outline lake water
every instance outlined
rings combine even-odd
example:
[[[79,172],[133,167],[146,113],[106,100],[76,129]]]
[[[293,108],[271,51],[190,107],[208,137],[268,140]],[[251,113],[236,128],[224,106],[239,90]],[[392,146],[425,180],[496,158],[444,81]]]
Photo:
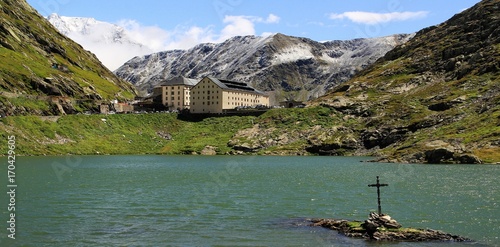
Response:
[[[378,246],[383,245],[394,246],[500,246],[500,166],[486,165],[421,165],[366,163],[364,158],[340,157],[185,156],[73,156],[69,157],[18,157],[16,166],[16,240],[7,238],[8,216],[7,159],[3,157],[0,172],[3,190],[0,203],[1,220],[4,224],[0,231],[0,246]],[[474,243],[377,243],[364,240],[346,238],[336,232],[316,227],[309,227],[306,218],[320,217],[365,220],[370,212],[377,209],[376,189],[366,185],[376,182],[376,175],[390,186],[382,188],[382,209],[405,226],[436,229],[468,237],[478,241]]]

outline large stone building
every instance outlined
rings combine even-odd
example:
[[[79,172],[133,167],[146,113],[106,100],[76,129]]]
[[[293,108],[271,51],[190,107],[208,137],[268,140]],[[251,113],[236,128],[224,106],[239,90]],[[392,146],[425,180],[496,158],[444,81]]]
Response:
[[[195,79],[191,79],[180,76],[173,78],[158,86],[153,89],[153,97],[155,103],[161,104],[170,110],[181,110],[190,108],[190,91],[199,81]]]
[[[262,106],[269,107],[269,96],[260,91],[257,90],[245,83],[231,81],[219,79],[212,77],[206,77],[201,80],[190,90],[191,94],[190,101],[190,113],[223,113],[227,110],[231,110],[239,107]]]

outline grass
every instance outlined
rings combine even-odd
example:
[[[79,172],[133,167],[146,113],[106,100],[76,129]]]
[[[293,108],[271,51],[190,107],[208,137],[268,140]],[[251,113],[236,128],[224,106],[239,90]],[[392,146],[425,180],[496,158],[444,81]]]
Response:
[[[351,231],[357,232],[361,231],[365,231],[365,230],[362,226],[363,222],[359,221],[350,221],[348,222],[347,223],[347,224]]]
[[[17,142],[17,150],[20,155],[108,154],[180,154],[196,152],[200,152],[208,145],[216,146],[221,154],[231,150],[227,147],[227,143],[234,133],[239,129],[251,126],[251,117],[210,118],[198,123],[178,120],[176,114],[132,114],[120,115],[70,115],[60,117],[56,122],[45,120],[36,116],[20,116],[3,118],[0,123],[1,136],[2,140],[7,140],[7,136],[15,135]],[[168,140],[162,137],[161,133],[170,133],[173,140]],[[6,148],[3,144],[0,151],[6,154]]]
[[[234,150],[227,145],[231,140],[241,143],[272,143],[256,151],[257,154],[308,154],[306,148],[314,144],[322,145],[337,144],[342,147],[343,143],[360,140],[360,135],[368,127],[358,119],[346,117],[332,109],[319,106],[315,107],[288,109],[273,109],[258,117],[252,116],[239,116],[207,118],[197,122],[184,121],[177,118],[177,114],[126,114],[104,115],[71,115],[51,118],[34,116],[22,116],[8,117],[0,119],[0,144],[6,142],[8,136],[16,135],[18,155],[58,155],[75,154],[79,155],[102,154],[166,154],[170,155],[200,153],[208,146],[213,146],[218,154],[227,154]],[[409,138],[396,145],[392,145],[375,153],[394,158],[407,156],[425,149],[426,141],[438,139],[449,142],[461,142],[465,145],[486,142],[495,142],[500,134],[500,111],[492,109],[488,115],[472,115],[455,122],[433,128],[425,128],[409,134]],[[476,145],[472,152],[485,162],[494,163],[500,161],[500,149],[494,146]],[[258,125],[260,130],[250,135],[241,135],[236,139],[235,135],[241,130],[248,129]],[[356,150],[336,150],[338,155],[352,155]],[[0,145],[0,154],[6,154],[6,145]],[[414,121],[414,116],[402,121],[407,123]],[[386,116],[382,116],[379,123],[385,123]],[[376,129],[375,125],[369,129]],[[165,140],[165,136],[172,137]],[[419,106],[417,101],[414,105]]]
[[[5,46],[0,46],[0,60],[9,62],[0,62],[0,91],[4,91],[22,95],[45,96],[32,82],[40,82],[48,77],[52,78],[53,86],[67,89],[71,91],[63,90],[65,95],[78,99],[85,98],[87,93],[97,92],[104,100],[119,99],[131,99],[135,96],[133,86],[117,78],[98,61],[93,54],[86,51],[79,45],[60,34],[42,17],[26,9],[22,3],[13,3],[3,6],[4,10],[0,12],[0,19],[3,25],[0,36]],[[50,114],[50,103],[39,99],[37,100],[23,97],[19,98],[2,98],[2,103],[24,109],[15,113],[17,115],[26,114],[45,115]],[[52,68],[53,62],[68,67],[68,72]]]
[[[42,117],[34,116],[19,116],[2,118],[0,122],[1,138],[6,141],[8,135],[16,135],[18,152],[21,155],[108,154],[184,154],[199,153],[207,146],[212,146],[216,148],[218,154],[226,154],[232,150],[228,145],[229,140],[240,130],[250,128],[256,124],[265,125],[270,128],[276,128],[275,134],[292,133],[307,131],[313,126],[329,127],[339,123],[339,118],[328,108],[319,107],[302,109],[279,109],[271,110],[259,117],[251,116],[239,116],[208,118],[198,122],[192,122],[179,120],[176,114],[126,114],[104,115],[71,115],[58,117],[57,121],[52,121]],[[303,152],[307,144],[307,139],[300,139],[284,145],[272,147],[263,151],[276,151]],[[0,148],[0,153],[5,153],[7,148],[3,144]],[[171,136],[170,141],[162,137],[167,134]]]

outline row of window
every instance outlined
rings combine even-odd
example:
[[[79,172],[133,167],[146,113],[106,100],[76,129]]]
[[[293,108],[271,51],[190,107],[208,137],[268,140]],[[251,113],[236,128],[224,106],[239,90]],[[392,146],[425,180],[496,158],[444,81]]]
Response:
[[[161,86],[167,88],[168,89],[175,90],[175,86]],[[181,89],[181,86],[177,86],[177,89]]]
[[[211,96],[211,99],[219,99],[219,97],[217,96]],[[207,96],[207,99],[210,99],[210,96]],[[197,99],[199,100],[200,98],[198,95]],[[203,95],[202,99],[204,100],[205,98]]]
[[[172,101],[175,100],[175,97],[172,96],[171,99]],[[178,95],[177,100],[181,100],[181,97],[179,96]],[[185,101],[188,101],[189,99],[189,97],[187,97],[186,96]],[[166,96],[165,101],[168,101],[168,97],[167,98]]]
[[[207,87],[207,88],[211,88],[215,88],[215,85],[211,85],[211,87],[210,86],[209,84]],[[205,88],[205,85],[202,85],[202,88]]]
[[[250,106],[250,104],[245,104],[241,102],[232,102],[228,105],[237,106]],[[202,105],[208,105],[214,104],[218,105],[219,103],[218,101],[214,102],[207,101],[206,104],[204,103],[206,102],[202,102]],[[196,106],[196,102],[192,102],[193,107],[195,104]]]
[[[218,90],[216,91],[207,91],[207,94],[213,93],[212,94],[218,93],[217,94],[220,92]],[[193,91],[192,93],[193,95],[196,94],[196,91]],[[205,91],[202,91],[201,94],[205,94]]]
[[[201,91],[200,94],[205,94],[205,92],[208,94],[213,93],[211,94],[216,94],[214,93],[218,94],[220,92],[217,90],[215,91]],[[249,94],[241,93],[233,93],[231,94],[240,95],[247,95]],[[192,95],[196,94],[196,91],[194,91],[193,90]]]
[[[173,91],[172,90],[171,95],[175,95],[175,91]],[[186,95],[189,95],[191,93],[188,91],[186,91]],[[181,91],[176,92],[179,94],[177,95],[181,95]],[[164,94],[169,95],[169,92],[168,91]]]
[[[218,105],[219,103],[217,100],[216,102],[212,102],[212,105],[213,104]],[[210,105],[211,103],[210,101],[207,101],[206,105]],[[196,102],[193,102],[192,105],[196,105]],[[205,105],[205,102],[202,102],[202,105]]]
[[[259,103],[259,100],[255,99],[251,99],[234,97],[229,97],[228,95],[228,100],[233,100],[246,102],[255,103]],[[219,99],[219,96],[207,96],[206,99]],[[173,96],[169,98],[173,101],[175,100],[175,97]],[[189,97],[185,97],[185,102],[189,101]],[[181,100],[181,97],[179,96],[178,95],[177,100]],[[165,101],[168,101],[168,97],[165,97]],[[201,98],[203,100],[205,100],[205,96],[204,96],[202,97]],[[200,96],[196,98],[199,100],[200,100]],[[233,104],[234,106],[234,101]]]
[[[239,97],[234,98],[236,97],[229,97],[228,95],[228,100],[234,100],[241,101],[239,100],[247,102],[258,103],[259,101],[260,100],[254,99],[238,98]]]

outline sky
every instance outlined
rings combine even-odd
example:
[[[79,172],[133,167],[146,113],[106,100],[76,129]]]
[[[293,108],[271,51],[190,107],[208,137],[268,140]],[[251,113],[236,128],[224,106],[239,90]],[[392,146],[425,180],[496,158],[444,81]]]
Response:
[[[90,17],[100,21],[117,24],[138,35],[149,43],[153,50],[188,49],[199,43],[218,43],[237,35],[250,35],[265,36],[276,33],[309,38],[316,41],[343,40],[385,36],[400,33],[413,33],[427,27],[441,23],[458,13],[476,4],[480,0],[354,0],[217,0],[183,0],[179,1],[149,0],[26,0],[44,17],[56,12],[59,16],[80,17]]]

